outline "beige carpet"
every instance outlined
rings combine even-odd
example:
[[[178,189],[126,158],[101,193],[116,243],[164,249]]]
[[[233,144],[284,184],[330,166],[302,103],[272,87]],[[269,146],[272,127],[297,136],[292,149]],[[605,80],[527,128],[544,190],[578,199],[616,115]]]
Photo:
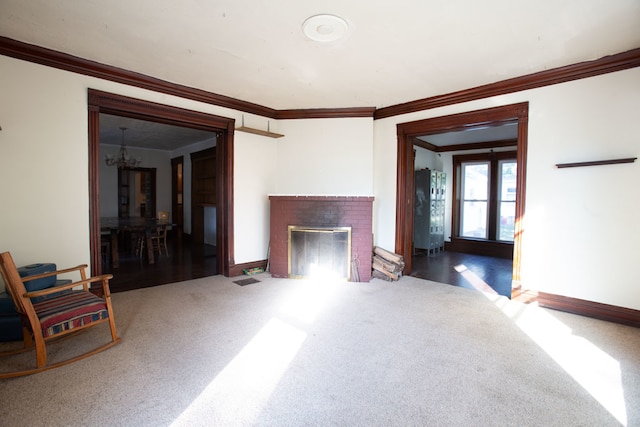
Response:
[[[375,279],[368,283],[319,283],[303,280],[273,279],[266,273],[255,276],[261,282],[240,286],[220,276],[114,294],[113,301],[122,344],[91,358],[49,372],[0,382],[0,425],[9,426],[524,426],[640,426],[640,329],[633,328],[520,304],[472,290],[406,277],[394,284]],[[72,341],[75,348],[107,340],[107,327],[84,333],[78,339],[59,344],[50,357],[63,357]],[[1,359],[2,371],[23,361]]]

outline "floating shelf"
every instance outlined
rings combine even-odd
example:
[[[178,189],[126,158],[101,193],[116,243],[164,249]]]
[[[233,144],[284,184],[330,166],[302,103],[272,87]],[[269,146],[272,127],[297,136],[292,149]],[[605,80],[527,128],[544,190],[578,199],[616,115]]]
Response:
[[[627,158],[597,161],[581,162],[570,163],[556,164],[556,168],[563,168],[578,167],[591,166],[606,165],[628,163],[633,163],[638,158],[636,157],[632,158]]]
[[[266,131],[258,129],[241,126],[242,127],[237,127],[236,130],[239,131],[254,134],[268,137],[273,138],[279,138],[285,136],[282,134],[275,133],[268,131]]]

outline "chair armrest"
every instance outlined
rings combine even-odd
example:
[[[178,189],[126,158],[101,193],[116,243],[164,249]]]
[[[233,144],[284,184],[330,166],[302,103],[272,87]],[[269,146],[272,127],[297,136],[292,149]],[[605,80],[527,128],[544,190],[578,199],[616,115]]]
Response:
[[[82,280],[63,285],[57,286],[52,287],[37,291],[31,292],[27,292],[22,296],[29,298],[40,297],[59,292],[63,290],[75,288],[75,287],[87,285],[91,283],[98,282],[102,281],[103,292],[105,292],[105,295],[110,295],[109,289],[108,282],[113,276],[112,274],[106,274],[104,275],[96,276],[85,279],[87,280]]]
[[[67,273],[75,271],[79,271],[87,268],[88,266],[87,264],[83,264],[75,267],[49,272],[23,277],[21,279],[23,283],[55,275]]]

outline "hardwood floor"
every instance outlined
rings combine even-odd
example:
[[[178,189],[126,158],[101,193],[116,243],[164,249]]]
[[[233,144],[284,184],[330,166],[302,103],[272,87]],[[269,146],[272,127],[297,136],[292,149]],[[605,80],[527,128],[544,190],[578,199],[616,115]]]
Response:
[[[216,251],[215,245],[192,245],[188,236],[184,236],[181,243],[175,236],[170,235],[168,239],[169,255],[156,255],[156,264],[150,265],[145,258],[141,259],[133,253],[120,252],[120,268],[113,269],[110,264],[103,265],[103,272],[114,274],[109,286],[112,292],[119,292],[215,275],[217,274]],[[512,260],[446,251],[427,256],[423,253],[415,254],[412,259],[413,269],[411,276],[467,288],[481,290],[511,297]]]
[[[120,253],[120,267],[115,269],[109,264],[103,265],[103,272],[114,274],[110,282],[110,288],[112,292],[118,292],[205,277],[217,274],[216,251],[215,245],[196,245],[191,243],[189,237],[185,236],[180,240],[170,235],[168,239],[168,255],[160,255],[156,252],[155,264],[149,265],[146,256],[142,259],[130,251]]]
[[[487,292],[493,292],[510,298],[512,283],[512,260],[500,258],[454,252],[445,251],[429,255],[425,253],[415,254],[412,259],[413,268],[411,276],[467,288],[481,290]]]

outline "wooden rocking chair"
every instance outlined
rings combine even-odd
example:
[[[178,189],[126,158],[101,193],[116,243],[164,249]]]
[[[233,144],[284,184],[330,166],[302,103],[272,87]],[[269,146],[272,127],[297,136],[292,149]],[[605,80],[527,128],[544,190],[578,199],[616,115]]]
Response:
[[[108,283],[113,275],[105,275],[87,278],[85,272],[87,265],[80,265],[76,267],[22,278],[9,252],[0,253],[0,271],[6,287],[14,302],[23,324],[24,349],[0,353],[1,356],[13,355],[35,348],[36,367],[17,371],[0,372],[0,379],[28,375],[59,367],[96,354],[111,347],[120,342],[120,338],[117,336]],[[68,359],[47,365],[47,345],[51,341],[102,323],[109,323],[111,335],[111,341],[99,347]],[[52,275],[68,273],[78,270],[82,279],[79,281],[34,292],[27,292],[23,281],[34,280]],[[102,282],[102,299],[89,291],[89,283]],[[73,289],[81,286],[82,290]]]

